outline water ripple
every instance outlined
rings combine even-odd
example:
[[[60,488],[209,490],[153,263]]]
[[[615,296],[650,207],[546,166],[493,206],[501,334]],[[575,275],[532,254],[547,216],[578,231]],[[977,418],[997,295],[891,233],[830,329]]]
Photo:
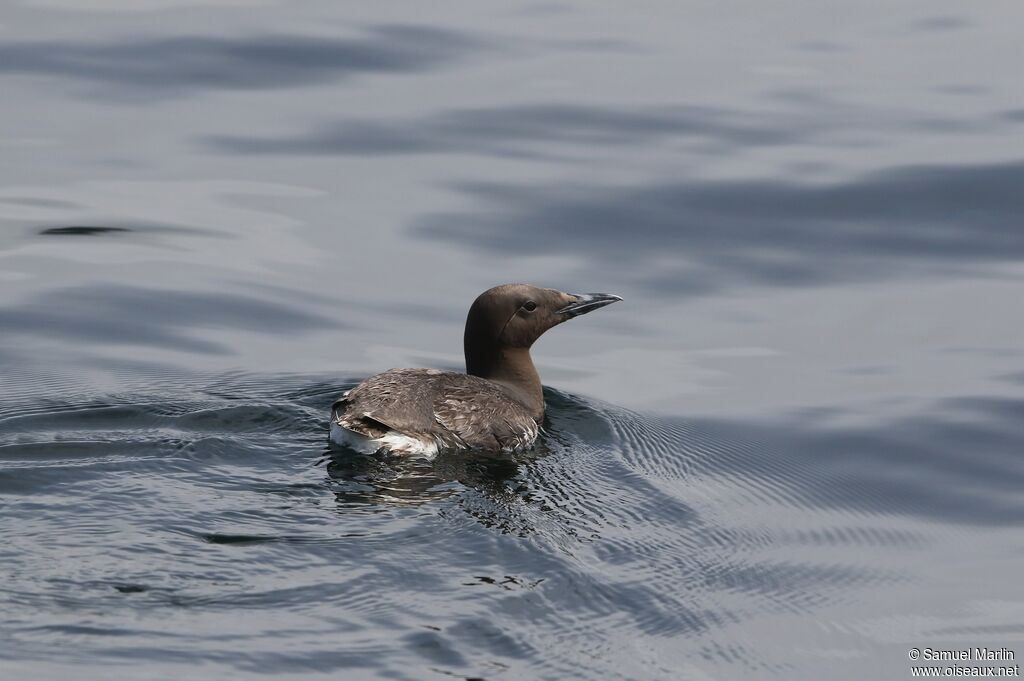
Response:
[[[926,564],[953,542],[978,541],[984,536],[921,521],[921,491],[908,482],[906,500],[879,497],[872,469],[826,455],[829,436],[840,442],[905,441],[921,424],[895,424],[892,434],[834,432],[651,418],[549,389],[544,439],[534,451],[515,455],[444,454],[433,461],[357,455],[327,445],[325,420],[329,402],[350,383],[232,373],[154,391],[0,406],[0,499],[5,517],[0,619],[25,660],[59,648],[62,659],[174,659],[185,650],[195,659],[240,670],[365,668],[402,678],[404,669],[430,669],[439,674],[618,678],[659,677],[671,669],[743,668],[754,674],[788,678],[800,669],[741,632],[779,621],[797,627],[811,612],[825,618],[816,636],[859,650],[866,623],[841,619],[869,595],[914,589]],[[980,454],[973,474],[984,479],[1003,469],[1000,431],[1017,427],[995,419],[981,438],[977,419],[946,420],[948,441],[961,441],[957,423],[995,452]],[[333,651],[331,640],[344,632],[345,651]],[[280,652],[288,640],[303,654]],[[1013,417],[1014,407],[987,412]],[[274,628],[258,623],[273,612]]]

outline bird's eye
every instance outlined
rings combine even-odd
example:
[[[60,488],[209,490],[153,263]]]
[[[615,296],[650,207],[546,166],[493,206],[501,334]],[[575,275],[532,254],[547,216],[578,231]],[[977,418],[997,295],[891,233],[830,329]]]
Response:
[[[535,311],[538,305],[533,301],[527,301],[523,306],[524,309],[529,312]]]

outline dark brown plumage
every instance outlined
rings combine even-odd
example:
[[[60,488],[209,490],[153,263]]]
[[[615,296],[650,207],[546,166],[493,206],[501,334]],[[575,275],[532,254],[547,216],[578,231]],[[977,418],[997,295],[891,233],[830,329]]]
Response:
[[[544,413],[542,385],[529,353],[530,347],[546,330],[566,320],[621,299],[608,294],[573,295],[523,284],[509,284],[490,289],[478,297],[468,313],[464,339],[467,374],[427,369],[393,369],[371,377],[343,395],[332,406],[331,440],[367,451],[386,449],[394,452],[432,455],[443,449],[519,450],[531,446],[537,436]]]

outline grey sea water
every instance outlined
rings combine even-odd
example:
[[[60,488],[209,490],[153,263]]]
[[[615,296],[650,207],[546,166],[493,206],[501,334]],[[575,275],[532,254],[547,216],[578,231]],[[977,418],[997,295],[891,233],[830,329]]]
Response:
[[[9,0],[0,11],[0,679],[163,679],[336,678],[371,679],[910,679],[910,649],[1002,648],[1024,655],[1024,532],[1024,279],[1024,93],[1020,86],[1022,8],[1017,2],[775,3],[348,3],[262,0]],[[506,280],[622,294],[625,302],[555,329],[534,347],[550,411],[537,450],[518,456],[445,455],[432,462],[360,456],[327,445],[328,404],[366,375],[397,365],[460,369],[464,314],[478,292]]]

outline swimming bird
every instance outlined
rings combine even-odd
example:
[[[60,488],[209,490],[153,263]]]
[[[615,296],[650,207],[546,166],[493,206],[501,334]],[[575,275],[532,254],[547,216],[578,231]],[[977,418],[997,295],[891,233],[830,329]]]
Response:
[[[546,330],[573,318],[622,299],[618,296],[604,293],[573,294],[524,284],[506,284],[489,289],[477,297],[468,313],[464,335],[466,374],[432,369],[392,369],[370,377],[344,394],[331,406],[331,440],[369,454],[378,451],[432,457],[442,450],[472,449],[494,451],[519,451],[530,447],[538,436],[545,410],[541,380],[530,355],[530,347]]]

